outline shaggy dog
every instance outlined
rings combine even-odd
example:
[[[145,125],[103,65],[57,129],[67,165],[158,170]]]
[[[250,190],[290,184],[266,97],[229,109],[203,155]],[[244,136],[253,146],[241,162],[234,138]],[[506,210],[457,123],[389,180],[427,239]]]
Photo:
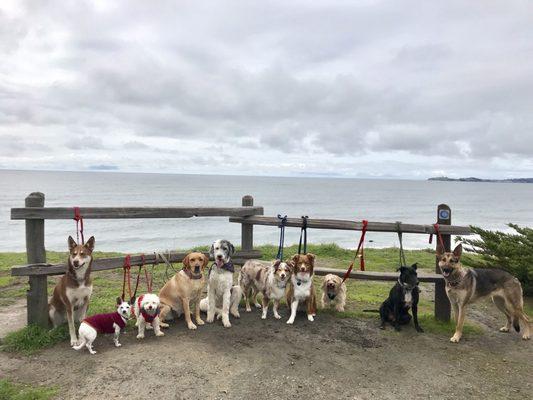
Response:
[[[73,238],[69,236],[68,241],[69,252],[68,263],[68,268],[64,276],[62,276],[54,288],[53,293],[48,305],[50,322],[56,327],[66,321],[68,322],[71,346],[78,345],[75,326],[75,320],[80,322],[85,318],[93,288],[90,276],[93,258],[92,253],[94,249],[95,241],[93,236],[84,245],[76,243]]]
[[[346,286],[340,277],[332,274],[328,274],[323,277],[322,291],[321,304],[322,308],[330,307],[333,305],[335,306],[335,310],[339,312],[343,312],[346,302]]]
[[[287,324],[293,324],[295,319],[298,307],[300,303],[305,303],[308,321],[314,321],[314,317],[317,309],[316,304],[316,297],[313,283],[315,255],[308,253],[306,254],[297,254],[292,257],[293,270],[287,294],[287,304],[290,304],[291,314]]]
[[[209,271],[208,282],[208,290],[207,297],[201,300],[200,305],[201,310],[207,313],[207,323],[213,323],[215,316],[222,319],[223,326],[227,328],[232,327],[229,318],[229,312],[236,318],[240,318],[238,307],[242,295],[241,288],[237,285],[233,287],[233,278],[234,266],[231,257],[235,251],[234,247],[228,240],[217,240],[212,245],[210,251],[210,255],[214,258],[215,262],[211,267]]]
[[[183,269],[174,275],[163,287],[159,292],[159,296],[161,304],[160,320],[161,320],[160,326],[164,328],[168,327],[168,324],[164,322],[171,316],[172,311],[179,316],[183,313],[189,329],[197,329],[197,325],[204,325],[204,321],[200,318],[200,301],[206,281],[203,272],[209,261],[207,256],[198,252],[191,252],[183,260]],[[190,308],[191,301],[195,306],[195,315],[196,325],[192,322]]]
[[[275,319],[280,319],[281,317],[278,312],[280,300],[285,296],[286,286],[290,279],[292,264],[283,262],[280,260],[276,260],[270,264],[266,264],[260,261],[254,260],[248,260],[241,269],[239,277],[239,283],[245,296],[246,302],[246,312],[251,311],[249,300],[252,299],[257,307],[261,307],[254,298],[259,291],[263,294],[262,303],[262,319],[266,319],[270,300],[273,300],[273,311]]]
[[[158,296],[152,293],[148,293],[140,296],[139,298],[135,300],[134,307],[134,312],[137,320],[135,325],[138,327],[138,332],[137,339],[143,339],[145,336],[145,330],[148,325],[152,327],[156,336],[164,336],[164,334],[160,328],[160,320],[159,316],[160,310],[160,301]]]
[[[519,280],[504,270],[494,269],[464,268],[460,261],[462,253],[462,245],[458,244],[453,252],[445,252],[441,245],[437,246],[437,255],[438,265],[446,282],[446,292],[453,308],[456,325],[456,330],[450,341],[457,344],[461,339],[466,310],[466,306],[484,297],[490,296],[495,305],[505,314],[507,321],[506,325],[500,328],[500,332],[509,332],[512,325],[518,333],[522,323],[523,331],[522,339],[526,340],[530,339],[530,331],[529,320],[523,309],[523,299],[522,288]]]
[[[97,336],[98,333],[114,334],[114,338],[113,340],[116,347],[120,347],[119,338],[120,333],[126,326],[127,321],[130,317],[131,313],[131,305],[127,302],[123,301],[120,297],[116,299],[118,308],[116,312],[107,314],[99,314],[86,318],[81,322],[78,333],[80,342],[78,346],[72,346],[76,350],[80,350],[85,346],[91,354],[96,354],[96,350],[93,350],[92,345]]]

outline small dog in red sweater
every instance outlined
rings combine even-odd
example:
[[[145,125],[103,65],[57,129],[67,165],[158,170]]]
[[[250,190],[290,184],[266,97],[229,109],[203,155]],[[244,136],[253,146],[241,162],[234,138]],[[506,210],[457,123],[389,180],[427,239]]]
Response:
[[[130,319],[131,313],[131,304],[122,300],[119,296],[117,302],[118,307],[116,312],[105,314],[99,314],[86,318],[81,322],[78,333],[79,339],[79,345],[72,347],[76,350],[81,350],[85,345],[91,354],[96,354],[96,351],[92,349],[92,344],[96,338],[98,333],[114,334],[114,342],[116,347],[120,347],[121,345],[118,340],[121,330],[125,328],[128,319]]]

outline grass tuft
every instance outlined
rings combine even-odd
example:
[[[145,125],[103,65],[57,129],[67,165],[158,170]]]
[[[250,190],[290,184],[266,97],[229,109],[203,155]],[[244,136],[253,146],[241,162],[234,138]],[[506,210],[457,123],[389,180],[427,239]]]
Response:
[[[35,387],[28,385],[13,383],[5,379],[0,379],[0,400],[47,400],[53,398],[57,394],[58,390],[57,388],[49,387]]]
[[[19,330],[8,334],[2,342],[2,351],[21,353],[26,355],[30,355],[41,349],[51,347],[69,338],[68,330],[67,326],[63,326],[50,330],[45,329],[34,325],[30,325]]]

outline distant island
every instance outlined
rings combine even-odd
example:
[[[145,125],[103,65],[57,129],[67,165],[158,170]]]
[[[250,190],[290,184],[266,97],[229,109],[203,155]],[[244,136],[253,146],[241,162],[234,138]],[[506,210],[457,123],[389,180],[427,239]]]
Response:
[[[474,177],[460,178],[451,178],[445,176],[441,177],[432,177],[427,179],[430,181],[440,181],[463,182],[486,182],[507,183],[533,183],[533,178],[523,178],[501,179],[483,179]]]

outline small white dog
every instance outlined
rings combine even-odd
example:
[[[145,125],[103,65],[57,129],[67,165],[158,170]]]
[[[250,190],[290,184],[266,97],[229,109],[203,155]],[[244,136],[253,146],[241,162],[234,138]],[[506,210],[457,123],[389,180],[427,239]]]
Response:
[[[242,292],[240,286],[233,286],[233,278],[234,266],[231,260],[231,255],[233,255],[235,250],[233,245],[228,240],[217,240],[211,245],[210,254],[215,260],[209,271],[207,297],[201,300],[200,305],[200,310],[207,313],[207,323],[213,323],[215,316],[222,319],[223,326],[227,328],[232,327],[229,318],[229,312],[236,318],[241,318],[238,309],[239,303],[242,297]]]
[[[329,307],[333,305],[335,306],[335,310],[339,312],[343,312],[346,302],[346,286],[340,277],[332,274],[328,274],[323,277],[322,293],[321,304],[322,308]]]
[[[76,350],[80,350],[85,346],[91,354],[96,354],[96,350],[93,350],[92,345],[97,336],[98,333],[114,334],[114,342],[116,347],[120,347],[121,345],[118,340],[121,330],[125,328],[128,319],[130,319],[131,311],[131,305],[127,302],[123,301],[120,297],[116,299],[118,307],[116,312],[107,314],[99,314],[86,318],[81,322],[78,333],[80,343],[72,348]]]
[[[164,336],[164,334],[160,328],[160,320],[159,316],[160,310],[160,298],[155,294],[149,293],[140,296],[135,302],[134,308],[134,312],[137,319],[136,325],[138,328],[138,332],[137,339],[143,339],[145,336],[145,329],[150,325],[153,329],[156,336]]]

